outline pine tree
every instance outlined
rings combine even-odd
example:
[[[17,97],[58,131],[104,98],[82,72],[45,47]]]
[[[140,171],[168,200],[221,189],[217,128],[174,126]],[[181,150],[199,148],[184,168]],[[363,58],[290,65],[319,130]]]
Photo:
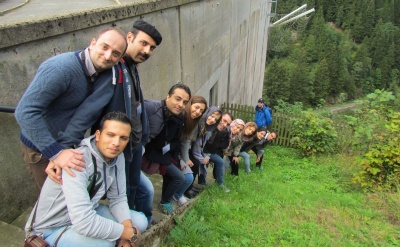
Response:
[[[272,106],[276,105],[278,100],[282,100],[286,102],[288,101],[290,94],[289,81],[288,74],[288,70],[284,64],[279,59],[274,59],[269,65],[265,72],[264,86],[264,90],[263,95],[266,95],[270,101],[270,105]]]

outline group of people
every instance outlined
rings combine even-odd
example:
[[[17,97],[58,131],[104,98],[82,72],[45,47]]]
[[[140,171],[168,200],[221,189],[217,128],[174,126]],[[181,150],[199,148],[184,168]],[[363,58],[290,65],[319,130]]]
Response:
[[[277,137],[275,132],[270,133],[265,129],[273,120],[263,101],[256,108],[255,122],[245,123],[215,106],[208,106],[205,97],[192,95],[189,87],[183,84],[173,85],[163,100],[144,100],[137,66],[146,61],[162,41],[161,33],[152,25],[142,20],[136,20],[128,34],[116,27],[101,30],[86,49],[54,56],[41,64],[34,78],[18,104],[14,115],[21,128],[20,138],[23,158],[31,173],[40,193],[25,228],[28,237],[33,234],[39,235],[52,246],[138,246],[143,232],[154,223],[152,217],[154,188],[149,178],[141,171],[142,161],[159,164],[159,172],[163,178],[162,193],[158,208],[166,214],[172,214],[174,201],[181,207],[203,190],[193,185],[197,176],[198,184],[206,184],[207,164],[214,163],[213,175],[218,185],[226,192],[230,191],[224,184],[225,165],[229,159],[232,174],[238,175],[239,156],[244,158],[246,171],[250,173],[250,161],[248,151],[253,150],[257,155],[257,166],[262,169],[261,163],[265,144]],[[98,202],[107,198],[107,204]],[[259,109],[263,112],[263,116],[258,114]],[[88,131],[92,134],[85,138]]]

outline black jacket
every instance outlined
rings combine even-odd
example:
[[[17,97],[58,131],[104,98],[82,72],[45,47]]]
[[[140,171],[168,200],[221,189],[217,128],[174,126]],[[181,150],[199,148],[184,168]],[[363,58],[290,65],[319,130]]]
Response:
[[[164,101],[155,101],[145,100],[145,107],[149,121],[149,132],[150,142],[146,144],[144,156],[150,160],[167,165],[171,164],[171,159],[177,161],[179,160],[180,146],[180,138],[183,127],[183,118],[182,114],[176,115],[170,115]],[[169,144],[169,151],[163,154],[163,148]]]
[[[216,154],[222,157],[223,157],[223,150],[227,148],[229,145],[230,138],[229,133],[227,130],[220,131],[216,128],[209,139],[205,145],[202,152],[207,153]]]

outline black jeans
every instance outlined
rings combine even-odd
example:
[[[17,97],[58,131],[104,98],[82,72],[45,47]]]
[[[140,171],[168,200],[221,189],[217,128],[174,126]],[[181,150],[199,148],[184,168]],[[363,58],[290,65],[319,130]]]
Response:
[[[239,164],[234,162],[233,160],[234,156],[229,156],[228,159],[229,157],[231,168],[231,174],[234,175],[238,176]]]
[[[125,169],[126,173],[127,196],[129,208],[133,210],[135,209],[135,205],[136,193],[139,186],[140,180],[141,171],[142,149],[142,145],[138,144],[132,152],[132,160],[131,162],[127,162],[125,163],[126,165]]]
[[[186,191],[190,191],[193,187],[194,182],[196,178],[197,175],[198,177],[199,171],[200,161],[196,159],[193,155],[191,150],[189,150],[189,157],[190,159],[193,163],[194,164],[192,168],[191,166],[191,169],[193,173],[193,179],[194,177],[192,184],[188,187]]]

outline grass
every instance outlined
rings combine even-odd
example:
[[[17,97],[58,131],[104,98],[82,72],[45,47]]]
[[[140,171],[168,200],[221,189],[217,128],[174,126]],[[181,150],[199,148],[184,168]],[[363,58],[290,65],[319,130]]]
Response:
[[[303,158],[297,150],[275,146],[268,146],[266,153],[267,160],[263,161],[264,171],[260,171],[252,165],[253,171],[250,175],[245,174],[242,163],[239,177],[226,176],[226,184],[231,189],[231,193],[224,193],[216,185],[209,185],[207,190],[201,194],[196,204],[185,216],[182,221],[177,220],[177,225],[171,232],[165,246],[305,246],[400,246],[400,194],[365,194],[351,183],[351,174],[357,170],[354,158],[341,155],[309,158]]]

